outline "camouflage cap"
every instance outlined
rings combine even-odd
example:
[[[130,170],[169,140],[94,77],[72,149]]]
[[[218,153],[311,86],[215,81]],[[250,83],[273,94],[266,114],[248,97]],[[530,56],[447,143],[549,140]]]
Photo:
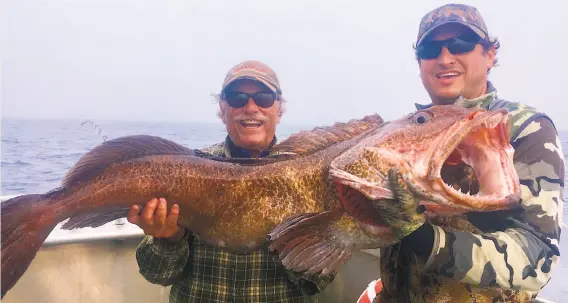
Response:
[[[240,63],[230,69],[226,75],[225,79],[222,86],[222,93],[226,87],[232,83],[237,80],[243,79],[247,79],[254,80],[260,82],[266,86],[275,93],[282,94],[278,78],[276,74],[270,67],[263,63],[259,61],[252,60],[248,60]]]
[[[488,38],[488,31],[482,16],[476,8],[471,6],[460,4],[448,4],[437,8],[429,12],[422,19],[419,28],[416,45],[419,46],[430,33],[440,26],[451,23],[456,23],[461,24],[467,27],[484,39]]]

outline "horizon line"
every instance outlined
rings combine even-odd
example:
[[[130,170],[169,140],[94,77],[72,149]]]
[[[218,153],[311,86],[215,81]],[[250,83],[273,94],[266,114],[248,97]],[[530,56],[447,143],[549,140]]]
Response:
[[[222,122],[218,121],[189,120],[167,120],[163,121],[155,120],[141,120],[135,119],[113,118],[84,118],[86,119],[78,118],[57,118],[53,117],[49,118],[33,117],[9,117],[1,116],[0,119],[3,120],[28,120],[51,121],[79,121],[83,122],[88,121],[92,121],[96,123],[97,121],[110,122],[135,123],[164,123],[187,124],[195,123],[204,124],[216,124],[222,125]],[[287,122],[279,124],[282,125],[305,127],[330,126],[332,125],[320,125],[326,123],[302,123]],[[557,128],[558,132],[564,132],[568,133],[568,129],[563,129]],[[347,119],[343,122],[345,122],[352,119]],[[340,122],[342,121],[337,121],[332,123]]]

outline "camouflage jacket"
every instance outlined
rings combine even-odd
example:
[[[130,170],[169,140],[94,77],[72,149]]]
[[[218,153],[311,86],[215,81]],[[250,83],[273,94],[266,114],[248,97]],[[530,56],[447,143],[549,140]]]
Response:
[[[456,103],[468,107],[482,107],[487,109],[508,108],[511,122],[510,142],[515,149],[514,162],[521,182],[523,211],[519,212],[503,212],[468,214],[458,218],[440,218],[428,221],[434,231],[434,242],[432,251],[426,261],[406,251],[400,243],[381,252],[381,274],[384,290],[376,299],[380,302],[530,302],[548,282],[559,260],[559,244],[562,222],[563,195],[565,168],[562,147],[554,125],[546,115],[529,106],[499,99],[493,86],[489,83],[488,95],[472,100],[458,99]],[[416,104],[418,109],[429,107]]]
[[[280,262],[276,253],[271,253],[266,245],[256,251],[246,254],[234,254],[204,243],[195,235],[190,234],[185,236],[179,243],[173,244],[148,236],[143,239],[136,251],[136,257],[141,275],[151,283],[163,285],[171,285],[170,302],[314,302],[317,298],[316,293],[320,292],[334,278],[321,278],[317,275],[307,276],[287,270]],[[227,157],[248,157],[247,151],[237,149],[227,137],[225,141],[202,150],[216,156]],[[267,150],[260,155],[265,156],[272,153]],[[276,144],[276,137],[271,145]]]

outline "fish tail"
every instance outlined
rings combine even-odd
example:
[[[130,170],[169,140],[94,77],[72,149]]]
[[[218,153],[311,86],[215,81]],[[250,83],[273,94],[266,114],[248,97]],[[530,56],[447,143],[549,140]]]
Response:
[[[45,240],[58,223],[53,212],[53,207],[45,207],[50,205],[52,192],[45,194],[32,194],[22,195],[5,201],[1,203],[1,292],[1,299],[13,287],[25,272],[35,257],[37,252],[40,248]]]

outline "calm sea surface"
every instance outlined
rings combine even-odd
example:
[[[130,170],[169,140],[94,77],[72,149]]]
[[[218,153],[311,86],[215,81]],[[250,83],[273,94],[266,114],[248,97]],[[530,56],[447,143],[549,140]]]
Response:
[[[23,120],[1,119],[1,195],[8,195],[45,192],[57,187],[62,177],[75,162],[85,153],[97,145],[103,142],[104,136],[110,139],[125,135],[142,134],[157,135],[174,141],[191,148],[201,148],[222,141],[225,136],[224,124],[220,123],[205,124],[201,123],[151,123],[91,121],[92,122],[65,120],[52,121],[42,120]],[[568,275],[568,270],[564,264],[568,262],[561,262],[562,266],[555,274],[549,286],[545,288],[543,295],[558,302],[563,302],[568,295],[568,282],[559,280]],[[315,125],[301,126],[280,125],[276,135],[281,140],[298,131],[311,129]],[[568,157],[568,131],[561,131],[560,136],[565,157]],[[564,222],[568,224],[568,210],[568,203],[564,203]],[[568,197],[568,185],[564,195],[566,202]],[[562,236],[566,239],[566,227]]]

